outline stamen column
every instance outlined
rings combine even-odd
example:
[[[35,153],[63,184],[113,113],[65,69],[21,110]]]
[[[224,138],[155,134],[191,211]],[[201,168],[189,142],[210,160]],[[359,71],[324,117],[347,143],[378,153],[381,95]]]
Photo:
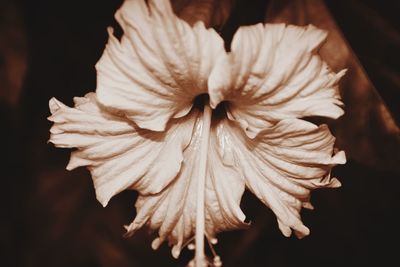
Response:
[[[205,224],[205,186],[207,171],[207,164],[209,141],[211,122],[212,110],[207,102],[204,107],[201,141],[200,152],[199,175],[198,176],[196,210],[196,221],[195,244],[195,267],[202,267],[207,266],[204,251]]]

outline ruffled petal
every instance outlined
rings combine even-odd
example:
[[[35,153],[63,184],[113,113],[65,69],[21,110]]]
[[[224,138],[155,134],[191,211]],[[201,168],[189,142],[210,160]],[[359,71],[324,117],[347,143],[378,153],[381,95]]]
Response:
[[[291,118],[301,118],[311,116],[320,116],[332,118],[337,118],[343,114],[342,105],[338,89],[338,82],[344,71],[334,74],[318,55],[316,51],[326,37],[326,32],[318,29],[311,25],[306,27],[288,26],[281,24],[259,24],[254,26],[241,27],[235,35],[232,44],[231,53],[220,55],[208,82],[209,86],[210,102],[214,107],[223,101],[229,101],[228,110],[228,115],[231,120],[237,121],[250,137],[256,136],[261,130],[274,124],[280,120]]]
[[[137,215],[134,221],[127,227],[128,235],[133,234],[136,230],[145,225],[154,230],[158,230],[158,237],[153,242],[152,246],[155,250],[165,239],[173,246],[172,255],[177,258],[182,248],[195,234],[196,216],[197,181],[200,149],[202,120],[198,119],[191,143],[184,151],[184,162],[181,170],[172,184],[159,194],[153,195],[141,195],[136,203]],[[226,133],[217,133],[217,127],[213,127],[210,136],[205,193],[205,230],[208,238],[213,238],[218,232],[242,228],[248,225],[244,223],[245,217],[240,208],[240,201],[244,191],[244,181],[236,170],[231,165],[224,163],[222,154],[218,151],[223,148],[224,140]]]
[[[335,153],[333,148],[335,139],[331,134],[326,125],[318,126],[299,119],[285,119],[265,130],[261,131],[257,137],[252,139],[243,134],[242,130],[233,122],[226,120],[219,125],[219,132],[228,133],[225,144],[224,162],[233,166],[240,171],[248,189],[252,192],[267,206],[276,214],[280,229],[285,236],[290,236],[293,229],[299,238],[309,234],[309,230],[302,222],[299,214],[302,207],[312,208],[310,201],[310,191],[317,188],[341,186],[337,179],[330,177],[330,171],[333,166],[346,163],[345,155],[343,151]]]
[[[104,105],[120,111],[128,118],[134,121],[139,127],[156,131],[163,131],[170,119],[185,116],[192,108],[193,100],[196,96],[207,92],[207,80],[218,54],[224,53],[223,41],[213,29],[206,29],[203,23],[199,22],[192,27],[187,23],[174,15],[168,0],[135,0],[126,0],[116,14],[116,18],[124,32],[120,42],[113,34],[111,29],[108,43],[103,55],[97,65],[97,87],[96,91],[99,102]]]
[[[78,148],[71,153],[71,158],[67,167],[68,171],[81,166],[87,166],[91,173],[96,191],[97,198],[105,207],[112,196],[128,188],[134,188],[142,194],[157,194],[171,183],[180,170],[183,159],[183,151],[190,141],[197,113],[194,112],[184,118],[172,120],[168,125],[165,132],[161,133],[142,129],[120,115],[100,106],[94,93],[89,93],[85,97],[75,98],[75,108],[71,108],[58,101],[54,98],[50,100],[50,109],[52,114],[48,119],[54,123],[51,129],[50,141],[57,147]]]

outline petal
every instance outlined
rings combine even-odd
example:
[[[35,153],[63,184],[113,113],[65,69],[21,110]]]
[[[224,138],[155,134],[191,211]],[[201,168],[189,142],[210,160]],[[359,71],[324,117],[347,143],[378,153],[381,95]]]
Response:
[[[75,98],[75,108],[70,108],[53,98],[49,101],[52,114],[48,119],[55,123],[51,129],[50,141],[57,147],[78,148],[71,153],[71,159],[66,169],[70,170],[82,166],[87,166],[91,173],[96,191],[97,198],[105,207],[111,197],[127,188],[134,188],[142,194],[155,194],[163,190],[175,177],[180,170],[183,157],[182,151],[189,144],[196,116],[196,112],[182,119],[173,119],[167,127],[166,132],[160,133],[141,129],[125,118],[111,112],[98,104],[94,93],[90,93],[82,98]]]
[[[202,122],[199,118],[191,143],[184,151],[184,161],[180,172],[171,185],[159,194],[146,196],[141,195],[136,203],[137,215],[134,221],[127,227],[128,235],[132,235],[136,230],[145,225],[158,232],[159,237],[152,243],[155,250],[166,238],[173,246],[172,253],[174,257],[178,257],[182,247],[195,233],[197,187],[197,180],[199,161]],[[217,133],[215,126],[211,131],[208,157],[205,198],[205,224],[207,237],[212,238],[220,231],[243,228],[247,226],[244,222],[245,216],[241,210],[239,204],[244,191],[244,181],[236,170],[223,162],[223,158],[219,151],[225,137],[223,134]]]
[[[209,91],[211,104],[215,106],[222,101],[229,101],[229,118],[240,123],[250,137],[256,136],[258,132],[282,119],[295,118],[301,118],[309,116],[320,116],[332,118],[337,118],[343,114],[338,87],[338,82],[344,71],[334,74],[315,52],[327,34],[311,25],[306,27],[288,26],[281,24],[259,24],[254,26],[241,27],[235,35],[232,44],[231,53],[227,55],[221,54],[209,79]]]
[[[217,55],[224,52],[223,41],[213,29],[206,29],[201,21],[192,27],[188,24],[174,15],[169,2],[165,0],[151,0],[147,2],[143,0],[126,0],[115,16],[124,32],[120,42],[109,29],[110,36],[107,46],[102,57],[96,66],[97,70],[97,93],[99,102],[104,105],[120,111],[128,118],[134,121],[139,127],[156,131],[163,131],[170,119],[184,116],[190,111],[194,98],[198,95],[207,92],[207,80],[215,61]]]
[[[333,166],[345,163],[345,156],[343,151],[334,154],[333,148],[335,140],[325,125],[319,127],[311,123],[298,119],[286,119],[263,131],[254,139],[247,137],[235,123],[226,120],[219,126],[223,132],[230,133],[228,140],[225,160],[240,170],[246,182],[246,186],[267,206],[273,210],[277,217],[279,226],[285,236],[289,236],[293,229],[298,237],[309,235],[309,230],[302,222],[299,213],[302,207],[311,208],[310,199],[310,191],[317,188],[328,187],[338,187],[341,183],[336,179],[330,177],[330,171]]]

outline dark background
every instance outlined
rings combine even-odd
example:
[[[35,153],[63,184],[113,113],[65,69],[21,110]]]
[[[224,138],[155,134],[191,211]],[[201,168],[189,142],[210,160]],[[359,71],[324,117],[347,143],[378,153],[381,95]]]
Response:
[[[106,26],[115,25],[113,14],[123,1],[107,0],[56,1],[52,0],[20,1],[0,0],[0,123],[4,150],[1,162],[2,200],[3,209],[0,223],[2,247],[1,266],[183,266],[192,255],[186,249],[178,261],[173,260],[166,244],[154,252],[150,247],[152,237],[144,229],[128,240],[121,237],[124,232],[122,225],[129,223],[135,216],[134,202],[137,195],[133,192],[124,192],[114,198],[105,209],[96,201],[89,173],[84,168],[69,172],[65,170],[70,151],[55,148],[47,142],[51,124],[45,118],[49,116],[48,101],[53,95],[66,104],[72,105],[72,98],[94,90],[96,76],[94,65],[102,54],[107,39]],[[273,214],[248,193],[244,195],[243,209],[254,224],[249,230],[223,233],[216,248],[227,266],[399,266],[399,246],[400,164],[378,164],[358,158],[350,158],[346,165],[335,168],[333,172],[342,182],[342,188],[334,190],[321,190],[313,193],[314,211],[302,211],[303,220],[311,230],[311,235],[302,240],[283,237],[277,227]],[[398,1],[332,1],[325,2],[341,30],[397,123],[400,121],[400,26],[399,19],[400,5]],[[223,33],[224,39],[229,40],[238,25],[263,22],[268,1],[238,1]],[[376,134],[380,125],[370,125],[366,132],[377,147],[388,141]],[[399,159],[390,152],[380,151],[372,156]],[[394,147],[392,151],[399,151],[400,147]],[[399,136],[395,130],[391,134]]]

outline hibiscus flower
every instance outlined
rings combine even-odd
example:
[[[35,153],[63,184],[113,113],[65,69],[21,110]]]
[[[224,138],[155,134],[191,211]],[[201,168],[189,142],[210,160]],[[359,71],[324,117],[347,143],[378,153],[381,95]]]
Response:
[[[204,237],[213,243],[218,232],[249,227],[240,208],[240,201],[246,187],[276,214],[279,227],[285,236],[290,236],[293,231],[299,238],[309,234],[309,230],[302,222],[299,214],[302,207],[311,208],[310,191],[315,188],[340,186],[340,181],[329,176],[332,166],[345,163],[345,154],[334,150],[335,139],[326,125],[315,125],[304,118],[316,116],[336,119],[343,114],[337,83],[344,72],[334,73],[318,55],[317,50],[326,37],[326,32],[312,26],[302,27],[272,24],[241,27],[234,36],[230,52],[225,52],[223,39],[212,29],[207,29],[201,21],[192,26],[174,15],[169,0],[126,0],[115,15],[124,32],[119,41],[109,28],[110,37],[103,55],[97,64],[97,91],[74,99],[75,105],[72,109],[53,98],[50,103],[52,125],[50,140],[57,147],[74,148],[67,170],[85,165],[90,170],[98,199],[104,207],[113,196],[124,190],[133,189],[140,193],[136,204],[137,214],[133,222],[126,228],[129,236],[144,225],[159,233],[151,245],[155,250],[166,239],[172,247],[173,256],[178,257],[182,248],[195,240],[195,266],[203,266],[206,261],[204,254]],[[219,257],[214,255],[214,265],[220,265]]]

